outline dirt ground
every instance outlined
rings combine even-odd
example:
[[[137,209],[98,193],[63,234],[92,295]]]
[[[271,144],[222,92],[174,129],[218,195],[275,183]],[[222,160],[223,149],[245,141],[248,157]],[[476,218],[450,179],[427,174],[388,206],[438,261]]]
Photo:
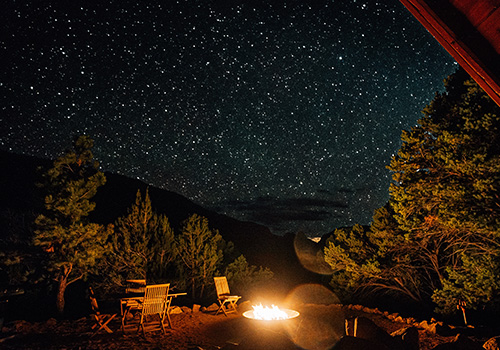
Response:
[[[5,326],[0,336],[0,348],[7,350],[18,349],[74,350],[81,349],[147,349],[199,350],[232,349],[242,350],[253,349],[300,349],[323,350],[332,348],[345,333],[345,318],[362,315],[371,319],[380,327],[389,333],[409,325],[403,323],[393,322],[379,314],[365,314],[359,311],[350,310],[338,305],[317,305],[307,304],[299,308],[300,316],[292,320],[271,322],[251,320],[244,317],[239,313],[226,315],[201,312],[187,312],[171,315],[173,329],[167,329],[166,334],[152,332],[145,335],[133,333],[125,334],[121,331],[119,315],[109,324],[113,334],[101,332],[95,335],[91,328],[93,323],[90,317],[72,321],[57,321],[53,319],[42,323],[30,323],[23,321],[16,321]],[[439,344],[453,340],[454,336],[444,337],[419,330],[420,349],[429,350]]]

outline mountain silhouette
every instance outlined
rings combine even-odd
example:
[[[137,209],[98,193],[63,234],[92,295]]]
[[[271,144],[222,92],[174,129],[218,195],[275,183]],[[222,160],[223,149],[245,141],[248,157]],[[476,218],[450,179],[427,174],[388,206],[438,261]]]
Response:
[[[153,209],[158,213],[166,215],[174,231],[178,233],[182,222],[193,214],[197,214],[208,219],[209,225],[212,229],[217,229],[225,241],[233,242],[237,251],[245,256],[249,264],[271,268],[274,273],[278,283],[284,286],[289,286],[316,281],[318,277],[314,274],[303,268],[296,256],[294,248],[294,235],[290,234],[283,236],[274,235],[267,227],[253,222],[241,221],[205,208],[177,193],[152,186],[136,179],[132,179],[122,175],[105,172],[106,184],[98,189],[97,195],[92,199],[96,203],[96,207],[89,217],[91,221],[103,224],[114,223],[117,218],[126,214],[128,209],[135,201],[135,197],[138,189],[144,195],[148,188]],[[0,177],[1,194],[0,199],[0,211],[4,212],[9,211],[19,213],[30,213],[34,216],[43,209],[43,196],[35,184],[41,180],[41,175],[52,166],[52,161],[25,155],[15,154],[0,150],[0,163],[2,170]],[[1,238],[7,234],[6,230],[2,229]]]

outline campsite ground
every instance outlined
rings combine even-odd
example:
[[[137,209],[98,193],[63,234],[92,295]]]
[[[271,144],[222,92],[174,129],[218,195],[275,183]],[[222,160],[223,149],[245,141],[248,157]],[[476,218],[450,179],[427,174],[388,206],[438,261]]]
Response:
[[[379,314],[365,313],[337,305],[304,305],[300,309],[301,315],[295,319],[284,322],[270,323],[246,319],[239,314],[218,315],[202,312],[186,312],[172,315],[173,329],[168,329],[165,335],[158,333],[150,333],[145,336],[138,334],[124,335],[120,330],[120,320],[116,317],[109,326],[115,331],[111,334],[101,333],[94,336],[91,327],[92,321],[89,317],[71,321],[57,321],[53,319],[45,322],[33,323],[22,321],[11,322],[5,326],[0,336],[0,347],[7,350],[22,349],[74,350],[79,349],[162,349],[187,350],[242,349],[330,349],[344,333],[346,318],[362,315],[371,319],[380,327],[389,333],[409,325],[403,323],[395,322]],[[453,340],[453,335],[444,337],[419,329],[420,349],[429,350],[439,344]]]

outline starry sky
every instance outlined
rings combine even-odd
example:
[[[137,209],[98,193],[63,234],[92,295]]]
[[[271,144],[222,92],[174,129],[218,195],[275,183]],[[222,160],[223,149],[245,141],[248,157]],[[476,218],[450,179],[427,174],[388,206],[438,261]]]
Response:
[[[50,158],[60,155],[75,135],[86,134],[95,140],[94,154],[105,171],[122,174],[183,195],[201,205],[236,218],[265,224],[276,234],[299,231],[311,235],[321,235],[341,226],[370,223],[374,210],[387,202],[390,173],[386,168],[400,144],[401,131],[415,125],[423,108],[443,86],[443,79],[457,69],[457,64],[397,0],[328,0],[194,0],[144,1],[49,0],[32,2],[10,1],[4,3],[0,19],[0,148],[11,152]]]

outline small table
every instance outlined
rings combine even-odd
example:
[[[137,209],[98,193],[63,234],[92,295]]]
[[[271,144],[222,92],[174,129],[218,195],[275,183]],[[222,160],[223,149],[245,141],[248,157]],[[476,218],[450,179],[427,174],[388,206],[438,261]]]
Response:
[[[142,309],[142,305],[144,298],[144,296],[136,296],[134,297],[129,297],[121,298],[120,301],[120,306],[122,322],[122,331],[125,331],[125,324],[126,318],[129,313],[133,311],[139,311]]]

